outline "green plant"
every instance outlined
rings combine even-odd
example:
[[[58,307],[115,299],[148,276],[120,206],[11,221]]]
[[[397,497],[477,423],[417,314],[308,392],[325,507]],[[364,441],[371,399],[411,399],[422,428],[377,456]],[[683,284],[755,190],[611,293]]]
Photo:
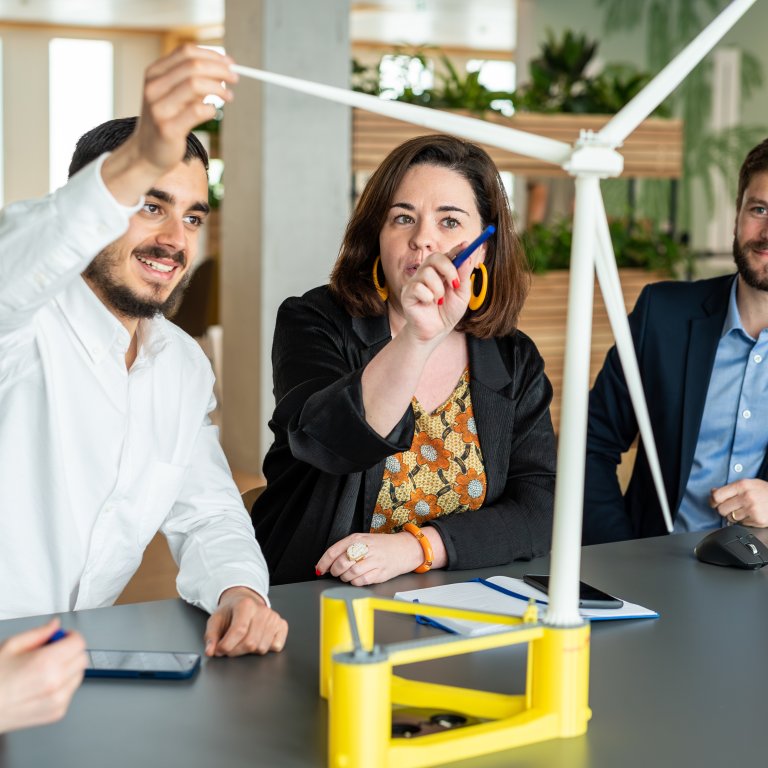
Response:
[[[196,127],[194,132],[208,133],[210,137],[211,151],[211,157],[210,159],[212,166],[214,161],[213,150],[218,147],[218,138],[220,134],[221,124],[223,116],[223,108],[218,108],[214,117]],[[214,181],[209,170],[208,199],[208,203],[212,210],[216,210],[220,207],[224,194],[224,186],[221,178],[222,174],[218,174],[218,178]]]
[[[570,30],[564,31],[561,38],[557,39],[552,31],[548,30],[538,56],[529,62],[529,82],[515,93],[515,107],[521,110],[548,113],[614,113],[642,89],[649,81],[651,76],[628,64],[618,63],[605,66],[599,73],[589,71],[598,49],[598,43]]]
[[[633,66],[621,63],[608,64],[592,81],[590,86],[594,113],[616,113],[646,86],[652,78],[649,73],[639,71]],[[669,116],[669,109],[664,105],[660,105],[654,114],[663,117]]]
[[[433,47],[421,47],[412,49],[396,48],[393,54],[401,70],[399,89],[381,89],[379,83],[380,62],[374,66],[366,66],[353,59],[351,85],[353,90],[429,107],[447,109],[465,109],[477,115],[489,110],[511,112],[513,93],[506,91],[497,91],[489,89],[480,82],[481,68],[475,71],[460,73],[446,54]],[[410,84],[409,71],[414,61],[418,61],[426,70],[434,65],[436,83],[430,88],[423,88]]]
[[[506,102],[511,106],[513,96],[512,92],[490,90],[480,82],[481,68],[475,71],[460,74],[456,68],[445,54],[441,53],[438,57],[443,69],[438,72],[438,80],[441,85],[436,91],[433,106],[440,108],[463,108],[480,115],[487,110],[501,110],[500,102]]]
[[[609,228],[618,266],[667,271],[671,276],[681,266],[687,263],[689,257],[688,248],[650,221],[632,222],[624,217],[609,220]],[[572,237],[571,221],[563,219],[552,224],[533,224],[522,235],[522,241],[530,266],[534,272],[541,273],[555,269],[567,269],[570,264]]]
[[[350,84],[352,90],[363,93],[377,96],[381,94],[380,83],[379,66],[371,67],[366,65],[353,58],[351,63],[352,67],[351,73]]]
[[[482,67],[475,71],[460,72],[446,54],[436,47],[396,48],[392,54],[400,69],[400,85],[395,89],[380,89],[380,62],[374,66],[365,66],[353,58],[352,63],[351,83],[353,90],[435,108],[467,110],[477,115],[490,110],[510,114],[515,110],[543,112],[596,113],[614,113],[646,85],[651,76],[627,64],[611,64],[595,75],[588,71],[599,45],[585,36],[566,31],[558,40],[550,30],[538,56],[530,62],[530,83],[514,92],[490,90],[480,82]],[[425,69],[434,68],[435,83],[430,89],[411,85],[411,67],[416,61]]]
[[[529,84],[517,93],[516,106],[524,110],[544,112],[589,112],[585,105],[588,98],[588,80],[585,71],[597,49],[597,42],[589,41],[585,35],[577,35],[569,31],[565,32],[561,40],[557,40],[551,30],[547,30],[545,42],[541,45],[540,54],[529,62]]]

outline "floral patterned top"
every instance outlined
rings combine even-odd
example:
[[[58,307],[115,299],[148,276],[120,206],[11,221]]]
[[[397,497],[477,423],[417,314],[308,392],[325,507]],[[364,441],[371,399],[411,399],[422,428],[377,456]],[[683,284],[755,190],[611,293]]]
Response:
[[[377,498],[371,525],[371,533],[398,533],[406,523],[413,522],[419,525],[430,519],[448,514],[478,509],[484,501],[487,483],[483,460],[473,413],[467,367],[449,399],[432,413],[427,413],[415,398],[411,401],[416,421],[414,438],[410,450],[395,454],[386,459],[382,485]]]

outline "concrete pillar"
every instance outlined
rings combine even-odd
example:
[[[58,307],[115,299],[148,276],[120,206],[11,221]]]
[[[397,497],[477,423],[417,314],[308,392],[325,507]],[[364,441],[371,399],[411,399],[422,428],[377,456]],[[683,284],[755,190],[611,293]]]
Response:
[[[529,63],[538,53],[537,47],[538,43],[534,35],[535,7],[535,0],[517,0],[517,11],[515,19],[515,29],[514,58],[516,70],[515,79],[515,89],[529,82]],[[513,193],[513,207],[515,214],[515,220],[519,230],[523,230],[528,217],[528,202],[527,177],[523,175],[516,175]]]
[[[266,425],[274,408],[270,357],[275,315],[282,300],[326,282],[338,250],[350,209],[350,140],[351,118],[348,108],[242,78],[236,89],[236,101],[226,107],[222,126],[225,196],[222,212],[221,312],[223,328],[223,445],[233,469],[257,473],[272,436]],[[349,35],[349,0],[226,0],[225,48],[241,64],[347,88],[350,66]]]

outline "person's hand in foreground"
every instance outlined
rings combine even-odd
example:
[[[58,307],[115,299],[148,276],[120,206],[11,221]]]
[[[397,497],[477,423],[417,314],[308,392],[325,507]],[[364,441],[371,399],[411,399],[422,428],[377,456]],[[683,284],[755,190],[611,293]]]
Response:
[[[58,721],[64,716],[74,693],[82,681],[86,664],[85,643],[80,633],[71,631],[62,639],[49,645],[45,644],[60,626],[59,619],[53,619],[46,624],[10,637],[0,644],[0,733],[8,731]]]
[[[234,587],[224,591],[220,598],[218,607],[208,621],[204,638],[205,642],[205,655],[210,656],[236,656],[253,653],[265,654],[271,651],[280,652],[285,645],[288,629],[287,622],[276,612],[267,606],[262,597],[247,587]]]

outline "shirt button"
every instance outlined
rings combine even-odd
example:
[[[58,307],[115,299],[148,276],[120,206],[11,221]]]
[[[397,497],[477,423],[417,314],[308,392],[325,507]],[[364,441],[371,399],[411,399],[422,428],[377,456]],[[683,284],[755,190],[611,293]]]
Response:
[[[738,463],[734,465],[734,471],[738,473],[742,472],[743,468],[743,465],[739,463]]]
[[[751,416],[751,411],[747,409],[748,410],[744,410],[742,415],[745,419],[749,419]]]
[[[763,359],[761,355],[760,354],[756,354],[753,359],[755,363],[760,363],[762,360]]]

